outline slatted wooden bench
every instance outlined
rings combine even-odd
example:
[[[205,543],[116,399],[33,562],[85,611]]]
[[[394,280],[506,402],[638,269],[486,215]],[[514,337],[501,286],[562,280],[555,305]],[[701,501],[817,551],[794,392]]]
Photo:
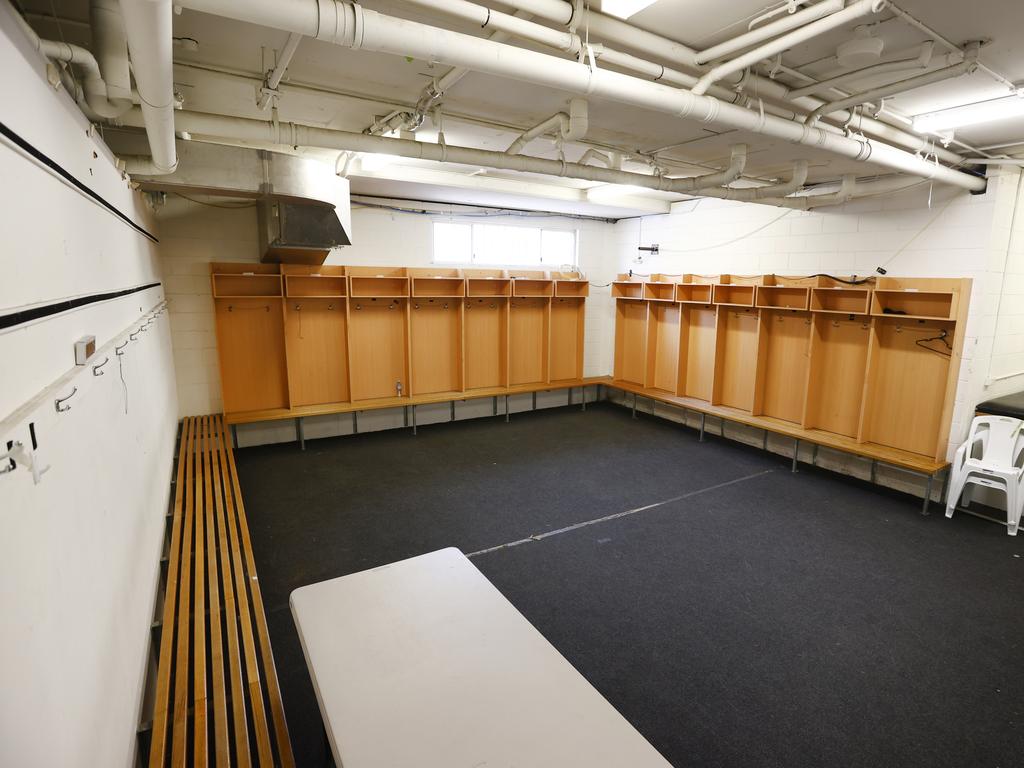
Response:
[[[231,444],[220,416],[185,418],[181,430],[169,547],[165,600],[163,606],[149,756],[149,766],[295,766]]]

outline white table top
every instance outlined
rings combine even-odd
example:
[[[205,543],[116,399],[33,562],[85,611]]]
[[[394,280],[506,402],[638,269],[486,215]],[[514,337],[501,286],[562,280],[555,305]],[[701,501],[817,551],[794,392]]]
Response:
[[[558,652],[457,549],[451,548],[297,589],[292,593],[290,602],[335,759],[342,768],[575,768],[663,768],[670,765]]]

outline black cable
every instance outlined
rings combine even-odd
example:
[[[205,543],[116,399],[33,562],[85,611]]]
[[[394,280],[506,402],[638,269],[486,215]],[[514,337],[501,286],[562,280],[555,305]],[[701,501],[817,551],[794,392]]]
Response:
[[[0,134],[24,152],[49,169],[84,194],[91,198],[123,221],[139,233],[155,243],[159,242],[158,238],[139,225],[93,190],[79,180],[55,161],[46,155],[12,130],[4,123],[0,122]]]
[[[0,316],[0,330],[19,325],[91,304],[121,297],[160,286],[159,281],[131,288],[117,291],[88,295],[72,299],[68,299],[29,309],[14,312]]]

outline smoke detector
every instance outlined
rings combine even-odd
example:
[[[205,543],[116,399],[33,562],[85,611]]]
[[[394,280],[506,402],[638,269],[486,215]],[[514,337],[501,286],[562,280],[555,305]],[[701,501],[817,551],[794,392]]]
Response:
[[[872,28],[866,24],[855,27],[853,38],[839,45],[836,51],[836,57],[839,64],[845,68],[860,68],[878,62],[884,49],[884,42],[881,38],[874,36]]]

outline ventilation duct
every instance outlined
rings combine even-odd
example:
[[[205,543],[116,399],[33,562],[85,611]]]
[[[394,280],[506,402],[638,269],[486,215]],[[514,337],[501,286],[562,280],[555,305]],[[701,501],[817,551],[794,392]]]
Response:
[[[319,161],[268,151],[195,142],[179,141],[177,145],[179,165],[173,174],[147,176],[147,161],[126,160],[126,169],[143,190],[250,198],[256,201],[261,254],[264,262],[322,264],[332,248],[351,244],[351,218],[348,181],[335,175],[331,167]]]

